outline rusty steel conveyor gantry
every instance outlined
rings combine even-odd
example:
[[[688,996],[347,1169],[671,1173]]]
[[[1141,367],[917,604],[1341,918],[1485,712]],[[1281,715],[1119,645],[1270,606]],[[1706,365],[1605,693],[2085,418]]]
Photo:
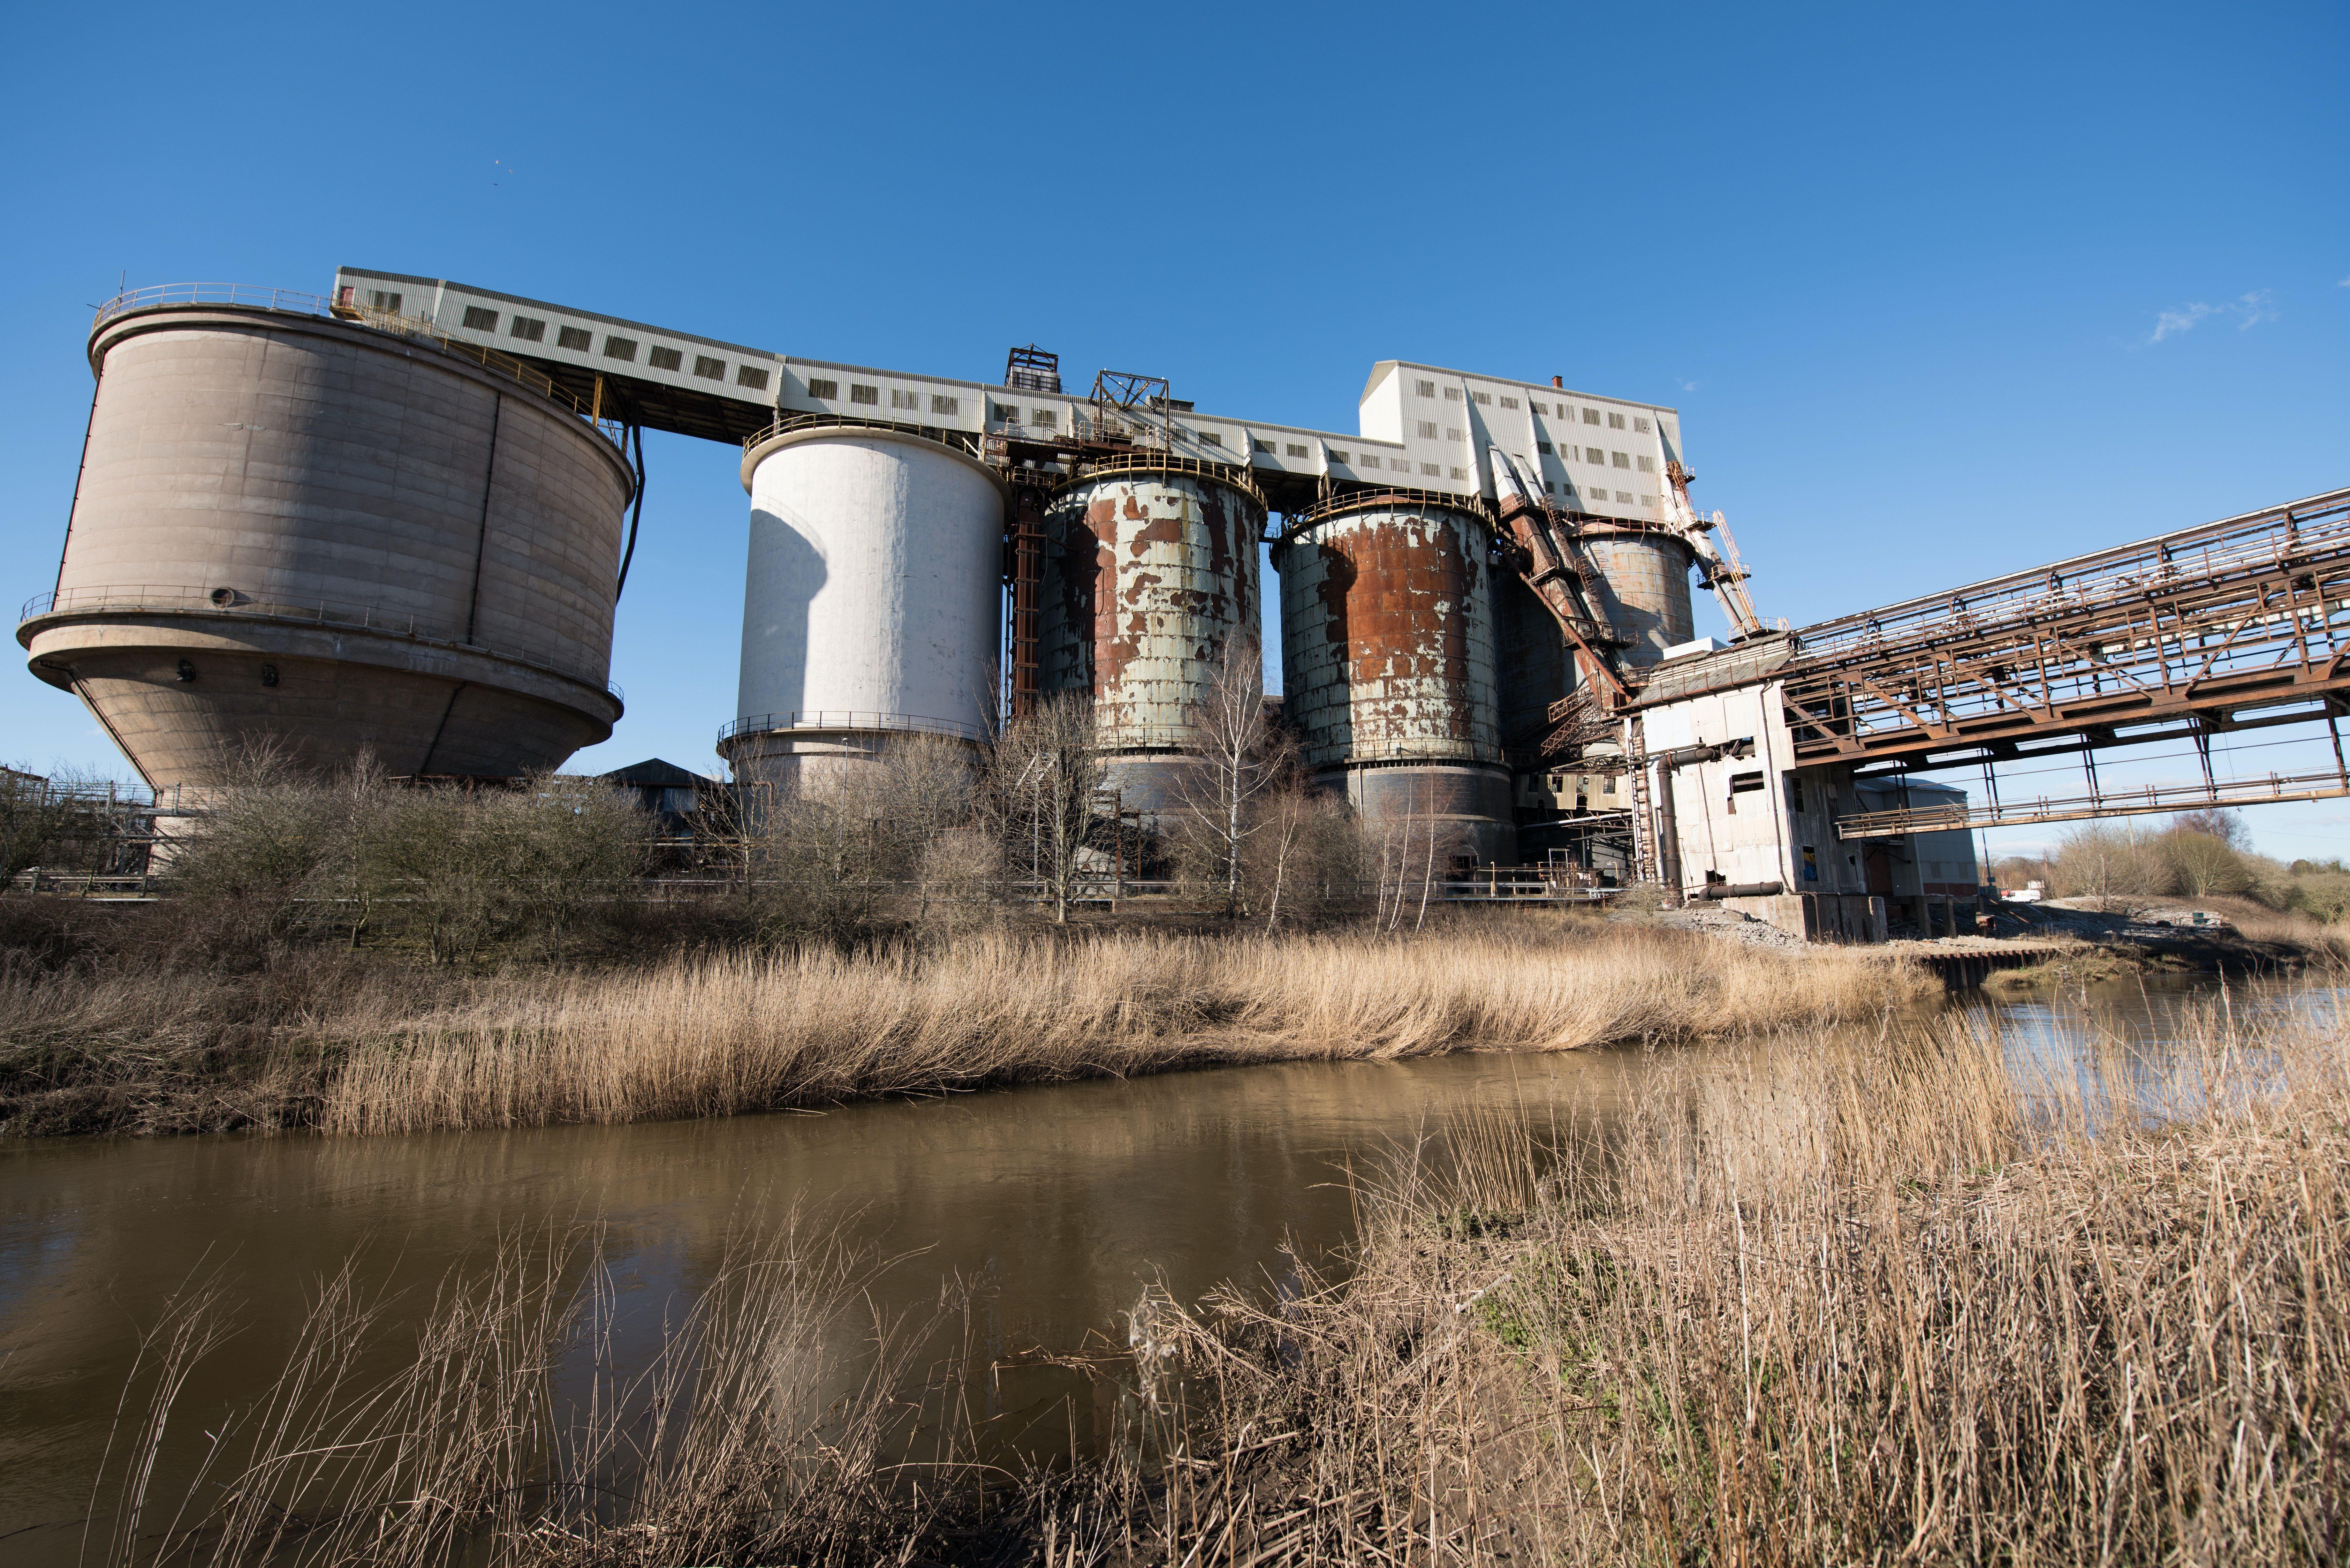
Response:
[[[2350,490],[2340,490],[1800,629],[1776,671],[1798,764],[1896,763],[1902,770],[1997,763],[2067,753],[2084,753],[2089,792],[2076,798],[2001,804],[1996,795],[1966,807],[1866,813],[1839,820],[1839,836],[1852,837],[2350,794],[2336,721],[2350,708]],[[2335,767],[2319,774],[2213,779],[2208,751],[2213,733],[2323,722],[2333,742]],[[2088,753],[2180,738],[2195,742],[2204,763],[2201,785],[2100,789]]]

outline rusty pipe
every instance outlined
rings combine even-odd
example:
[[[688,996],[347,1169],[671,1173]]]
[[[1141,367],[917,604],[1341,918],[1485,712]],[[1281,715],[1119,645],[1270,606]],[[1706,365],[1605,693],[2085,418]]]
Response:
[[[1714,900],[1735,898],[1772,897],[1784,892],[1783,882],[1774,880],[1766,882],[1742,884],[1709,883],[1696,894],[1700,899]]]

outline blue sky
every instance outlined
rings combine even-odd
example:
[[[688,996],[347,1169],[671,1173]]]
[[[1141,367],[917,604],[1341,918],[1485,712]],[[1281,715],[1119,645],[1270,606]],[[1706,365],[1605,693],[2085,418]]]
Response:
[[[324,291],[338,263],[456,278],[810,357],[993,379],[1009,343],[1040,341],[1080,378],[1103,366],[1162,374],[1200,405],[1345,431],[1371,362],[1405,357],[1679,407],[1701,506],[1729,514],[1766,616],[1804,621],[2350,483],[2350,13],[2333,5],[1388,7],[476,7],[452,14],[247,7],[231,26],[184,9],[16,7],[5,125],[5,490],[0,532],[17,601],[50,586],[90,393],[85,307],[130,285],[216,278]],[[620,611],[613,676],[632,696],[619,732],[574,765],[616,765],[654,754],[714,772],[712,737],[733,710],[747,507],[724,449],[654,436],[644,537]],[[21,673],[0,681],[5,760],[125,769],[80,705]],[[2261,846],[2283,856],[2350,852],[2350,802],[2251,812]]]

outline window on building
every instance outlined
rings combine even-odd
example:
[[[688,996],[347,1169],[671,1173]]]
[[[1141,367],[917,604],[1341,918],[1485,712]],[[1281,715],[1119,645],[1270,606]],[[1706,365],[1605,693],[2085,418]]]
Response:
[[[632,362],[636,357],[638,347],[636,340],[608,335],[605,341],[604,357]]]
[[[1628,454],[1621,452],[1612,452],[1610,455],[1613,468],[1627,469],[1630,467],[1630,462]]]
[[[1605,451],[1595,448],[1584,448],[1582,460],[1591,464],[1603,467],[1607,466]]]
[[[1275,451],[1274,443],[1260,439],[1252,438],[1252,447],[1253,452],[1273,454]]]
[[[851,383],[849,400],[854,404],[879,406],[879,391],[878,386]]]
[[[1499,407],[1507,410],[1516,410],[1519,406],[1519,399],[1505,396],[1501,398]]]
[[[1351,461],[1348,453],[1343,450],[1329,449],[1329,458],[1334,462],[1343,464],[1348,464]]]
[[[563,327],[558,329],[558,345],[561,348],[584,352],[588,351],[592,345],[592,335],[588,330],[571,327]]]
[[[1043,409],[1031,409],[1028,421],[1038,428],[1051,429],[1055,427],[1057,420],[1056,410]]]
[[[1801,779],[1790,774],[1785,779],[1788,807],[1793,811],[1800,812],[1804,809],[1803,787]]]
[[[1377,454],[1364,453],[1357,460],[1356,466],[1367,469],[1377,469],[1381,467],[1381,460]]]
[[[1492,402],[1492,397],[1489,393],[1479,391],[1471,394],[1473,400],[1477,404],[1490,406]]]
[[[990,404],[990,419],[995,421],[1017,425],[1020,421],[1020,410],[1016,406],[999,404]]]
[[[1441,469],[1438,464],[1423,462],[1419,465],[1421,475],[1429,477],[1441,477]]]
[[[1652,508],[1657,504],[1657,498],[1653,495],[1644,494],[1639,496],[1638,504],[1642,507]]]
[[[1285,444],[1285,456],[1292,458],[1306,458],[1309,454],[1307,447],[1302,443],[1290,442]]]
[[[370,302],[373,308],[393,314],[400,313],[402,305],[402,295],[397,292],[370,290]]]
[[[1460,388],[1448,386],[1443,389],[1443,395],[1446,400],[1459,401],[1461,397]]]
[[[769,385],[770,374],[768,370],[746,365],[738,366],[735,380],[737,386],[764,391]]]
[[[1614,492],[1614,500],[1620,504],[1633,504],[1635,499],[1631,493],[1618,492]]]
[[[1541,400],[1531,400],[1529,405],[1531,411],[1536,414],[1547,416],[1550,411],[1548,405]]]
[[[1221,448],[1223,444],[1222,433],[1218,432],[1208,432],[1204,431],[1200,433],[1198,439],[1201,445]]]
[[[725,364],[722,359],[697,355],[694,361],[693,375],[698,378],[723,380],[724,377]]]
[[[1608,428],[1621,430],[1625,428],[1625,416],[1619,412],[1610,411],[1607,415],[1607,422]]]
[[[1537,452],[1545,455],[1555,455],[1551,442],[1539,441],[1535,443]]]
[[[1454,466],[1450,469],[1450,478],[1456,482],[1465,481],[1468,477],[1466,472],[1461,467]]]
[[[495,310],[478,306],[465,306],[463,316],[463,324],[467,329],[493,332],[496,329],[500,313]]]
[[[918,410],[920,405],[919,394],[901,389],[892,389],[890,396],[892,408],[897,410]]]
[[[1617,793],[1617,778],[1613,775],[1607,775],[1602,778],[1601,793],[1607,794],[1614,794]]]
[[[934,414],[954,416],[959,414],[959,397],[932,394],[930,400],[930,410]]]
[[[1433,421],[1417,421],[1417,429],[1419,438],[1427,440],[1435,440],[1438,436],[1439,426]]]
[[[1656,472],[1655,459],[1648,455],[1638,455],[1636,459],[1636,467],[1641,472]]]
[[[1745,772],[1735,772],[1731,775],[1730,789],[1732,794],[1760,791],[1765,788],[1764,774],[1761,770]]]
[[[655,369],[674,371],[681,368],[682,356],[680,350],[673,348],[656,346],[650,349],[648,355],[649,367]]]
[[[838,383],[831,379],[811,379],[806,382],[807,393],[810,399],[832,400],[838,399]]]
[[[1600,412],[1595,409],[1586,408],[1581,410],[1581,418],[1583,423],[1595,426],[1601,423]]]
[[[1546,493],[1554,494],[1557,493],[1558,487],[1555,482],[1544,481]]]
[[[1635,417],[1633,423],[1634,430],[1639,433],[1650,433],[1652,430],[1652,421],[1647,417]]]
[[[1416,380],[1415,387],[1418,395],[1424,398],[1434,398],[1437,394],[1436,384],[1431,380]]]
[[[517,316],[512,319],[510,336],[515,338],[533,342],[543,342],[547,324],[546,320]]]

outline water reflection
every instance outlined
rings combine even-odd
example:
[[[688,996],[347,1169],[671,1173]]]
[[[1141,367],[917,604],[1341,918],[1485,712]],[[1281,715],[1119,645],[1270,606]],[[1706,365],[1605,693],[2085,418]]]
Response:
[[[234,1281],[244,1332],[190,1383],[186,1410],[196,1415],[252,1396],[284,1357],[318,1280],[363,1250],[369,1276],[421,1313],[449,1269],[486,1263],[503,1235],[591,1218],[606,1226],[620,1359],[639,1365],[722,1266],[731,1237],[800,1215],[848,1215],[849,1232],[879,1255],[905,1256],[876,1285],[872,1308],[885,1317],[931,1311],[945,1280],[977,1285],[970,1333],[982,1361],[1014,1364],[973,1390],[983,1417],[1034,1446],[1085,1440],[1107,1419],[1109,1389],[1023,1355],[1125,1339],[1120,1315],[1153,1282],[1187,1303],[1228,1279],[1280,1287],[1285,1237],[1310,1254],[1347,1241],[1356,1221],[1345,1172],[1419,1129],[1480,1111],[1528,1110],[1586,1135],[1605,1125],[1656,1063],[1638,1051],[1548,1055],[1465,1054],[1428,1060],[1255,1067],[709,1122],[335,1140],[234,1137],[17,1145],[0,1153],[0,1533],[49,1524],[1,1541],[10,1562],[65,1562],[74,1554],[81,1515],[138,1333],[184,1282],[214,1270]],[[1962,1003],[2002,1032],[2012,1067],[2087,1104],[2150,1109],[2158,1088],[2177,1079],[2169,1046],[2206,988],[2127,983],[2050,998]],[[2339,1009],[2340,992],[2276,984],[2231,991],[2227,1007]],[[871,1321],[836,1324],[837,1349],[854,1350]]]

